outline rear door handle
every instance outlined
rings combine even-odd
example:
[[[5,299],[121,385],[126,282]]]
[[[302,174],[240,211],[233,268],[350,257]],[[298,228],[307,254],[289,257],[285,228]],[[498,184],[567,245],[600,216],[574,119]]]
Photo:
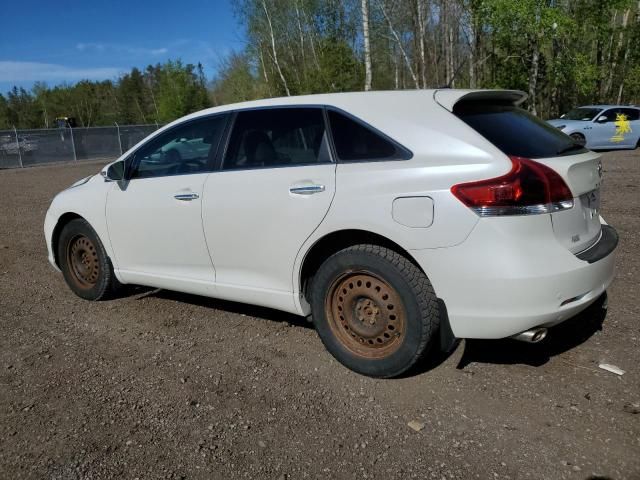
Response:
[[[298,195],[311,195],[316,193],[320,193],[325,191],[325,186],[320,184],[314,184],[312,185],[308,185],[292,187],[289,188],[290,193]]]
[[[195,193],[185,193],[183,194],[175,194],[174,197],[176,200],[185,201],[191,201],[199,198],[199,195]]]

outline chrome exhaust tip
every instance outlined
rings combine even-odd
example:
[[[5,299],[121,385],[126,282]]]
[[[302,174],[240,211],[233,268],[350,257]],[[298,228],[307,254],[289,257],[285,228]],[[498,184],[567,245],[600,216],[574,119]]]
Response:
[[[516,340],[523,341],[529,343],[537,343],[541,341],[546,337],[547,333],[547,328],[538,327],[520,333],[511,337]]]

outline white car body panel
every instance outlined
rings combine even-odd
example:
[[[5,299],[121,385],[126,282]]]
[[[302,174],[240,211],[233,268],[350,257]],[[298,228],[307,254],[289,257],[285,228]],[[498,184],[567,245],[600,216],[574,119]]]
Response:
[[[55,226],[62,215],[71,212],[86,219],[101,237],[119,280],[265,306],[308,316],[309,307],[302,295],[301,272],[307,253],[328,234],[348,230],[360,230],[382,236],[403,248],[430,278],[437,296],[445,302],[454,335],[469,338],[502,338],[539,325],[554,325],[583,309],[605,290],[613,278],[614,254],[590,264],[573,255],[597,241],[602,221],[597,211],[581,203],[581,196],[600,188],[600,178],[594,176],[600,156],[590,153],[538,160],[555,170],[570,185],[576,204],[572,209],[552,214],[482,218],[450,193],[453,184],[497,177],[508,173],[513,166],[506,154],[449,111],[462,97],[495,98],[504,95],[518,105],[527,97],[521,92],[440,90],[334,94],[261,100],[205,110],[188,116],[158,130],[123,155],[124,160],[141,145],[180,122],[216,113],[264,107],[321,105],[347,111],[412,151],[411,160],[372,161],[224,171],[133,180],[123,189],[119,182],[106,182],[98,175],[83,185],[62,192],[53,201],[44,223],[50,262],[56,265],[51,244]],[[307,196],[291,194],[291,186],[323,185],[323,192]],[[176,201],[174,194],[195,193],[199,197],[188,202]],[[561,302],[580,297],[563,307]],[[424,208],[424,212],[411,212],[411,208]],[[575,242],[568,240],[577,235],[581,238]]]
[[[331,204],[335,191],[335,163],[318,165],[246,170],[231,170],[212,173],[207,180],[204,191],[203,204],[203,224],[206,237],[216,268],[216,283],[221,295],[230,300],[242,300],[248,293],[250,298],[267,296],[259,302],[264,306],[300,313],[293,302],[291,275],[296,257],[301,246],[323,220]],[[311,195],[292,194],[289,189],[306,185],[323,185],[324,191]]]
[[[207,173],[130,180],[124,191],[117,182],[111,182],[106,201],[106,215],[109,235],[120,277],[124,283],[135,283],[184,291],[194,288],[201,294],[213,294],[214,269],[202,230],[202,217],[201,198]],[[180,201],[173,197],[181,194],[196,194],[200,198],[189,201]],[[131,204],[131,198],[135,198],[135,204]]]
[[[69,188],[59,193],[52,201],[51,205],[46,214],[44,228],[48,251],[48,258],[51,264],[58,268],[55,259],[55,254],[52,245],[52,236],[58,220],[65,214],[72,214],[83,218],[89,222],[103,242],[105,249],[113,262],[115,256],[110,244],[105,214],[106,194],[113,185],[106,182],[98,173],[92,177],[88,182],[76,187]],[[120,277],[116,270],[116,276],[120,281]]]
[[[413,250],[409,252],[428,272],[436,293],[445,302],[454,336],[461,338],[498,338],[510,336],[536,326],[551,326],[569,318],[585,308],[599,297],[611,283],[614,273],[614,254],[592,264],[579,260],[568,252],[555,238],[547,215],[483,218],[476,226],[466,242],[452,248]],[[580,296],[578,300],[561,307],[562,302]],[[458,269],[457,274],[452,275],[452,268]]]

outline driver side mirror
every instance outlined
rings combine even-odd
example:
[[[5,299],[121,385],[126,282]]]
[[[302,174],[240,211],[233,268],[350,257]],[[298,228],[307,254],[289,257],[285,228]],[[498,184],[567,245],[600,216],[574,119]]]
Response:
[[[119,161],[110,165],[106,168],[101,171],[101,174],[105,181],[109,182],[114,181],[120,181],[124,179],[125,167],[125,161]]]
[[[598,117],[596,121],[598,123],[604,123],[608,121],[608,117],[604,115]]]

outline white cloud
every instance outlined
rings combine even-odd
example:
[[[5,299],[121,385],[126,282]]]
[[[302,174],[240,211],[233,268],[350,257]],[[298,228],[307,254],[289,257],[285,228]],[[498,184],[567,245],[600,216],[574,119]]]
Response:
[[[83,42],[76,44],[76,49],[82,52],[112,52],[140,56],[156,56],[168,53],[169,49],[164,47],[158,48],[148,48],[106,43],[95,43],[91,42],[87,43]]]
[[[106,48],[104,44],[94,43],[77,43],[76,48],[80,51],[91,50],[95,50],[102,51]]]
[[[116,77],[122,70],[121,68],[111,67],[84,68],[80,67],[73,67],[55,64],[33,62],[11,61],[0,61],[0,82],[15,83],[41,81],[73,81],[85,79],[94,80],[101,80]]]

